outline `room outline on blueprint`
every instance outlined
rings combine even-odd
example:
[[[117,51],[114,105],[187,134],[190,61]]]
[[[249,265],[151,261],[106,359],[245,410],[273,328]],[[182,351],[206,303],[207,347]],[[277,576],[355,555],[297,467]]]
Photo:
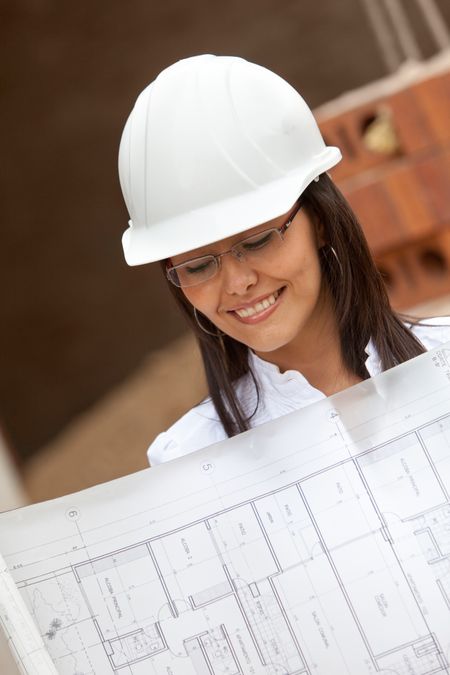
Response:
[[[303,461],[299,475],[288,453],[275,472],[261,455],[255,461],[264,478],[258,485],[255,472],[250,498],[241,498],[250,489],[236,478],[235,489],[222,494],[213,478],[220,470],[221,449],[199,453],[203,475],[214,488],[213,510],[199,502],[196,509],[167,518],[167,529],[159,523],[159,533],[140,539],[127,534],[123,545],[112,548],[100,525],[87,535],[81,528],[85,507],[63,500],[65,521],[79,533],[68,537],[62,551],[60,539],[40,550],[41,559],[23,564],[24,553],[8,554],[18,586],[59,672],[75,674],[236,675],[240,674],[313,675],[384,673],[427,675],[450,672],[450,349],[443,349],[423,359],[422,371],[433,374],[428,393],[405,404],[397,398],[395,410],[374,427],[367,415],[375,397],[384,405],[381,389],[366,384],[365,421],[348,428],[345,411],[354,403],[351,393],[321,407],[328,420],[321,451],[310,464]],[[289,418],[295,428],[297,412]]]

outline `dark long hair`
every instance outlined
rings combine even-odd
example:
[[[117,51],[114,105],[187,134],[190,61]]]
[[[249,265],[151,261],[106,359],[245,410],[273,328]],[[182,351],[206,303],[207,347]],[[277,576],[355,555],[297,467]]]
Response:
[[[379,355],[383,371],[425,352],[424,348],[391,307],[382,278],[372,259],[363,231],[354,213],[345,198],[326,174],[322,174],[319,181],[313,181],[301,195],[302,206],[315,226],[321,224],[327,244],[319,250],[323,279],[329,289],[338,323],[338,327],[344,364],[348,371],[366,380],[369,376],[365,366],[366,357],[365,348],[371,338]],[[194,315],[193,308],[180,289],[169,283],[170,289],[194,331],[202,356],[210,395],[226,433],[231,437],[251,427],[251,418],[256,410],[247,410],[244,402],[238,401],[233,383],[248,372],[252,378],[258,395],[258,385],[249,365],[249,347],[224,334],[219,340],[217,328],[203,314],[197,313],[203,326],[213,334],[208,334],[199,327]]]

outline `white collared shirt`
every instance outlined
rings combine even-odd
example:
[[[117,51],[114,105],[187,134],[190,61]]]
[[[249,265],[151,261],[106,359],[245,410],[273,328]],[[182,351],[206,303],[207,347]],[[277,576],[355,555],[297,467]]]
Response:
[[[281,373],[277,366],[262,359],[250,352],[250,365],[258,381],[260,398],[257,410],[251,421],[252,428],[261,424],[325,398],[324,393],[310,385],[306,378],[298,371],[290,370]],[[191,409],[166,431],[158,435],[147,451],[149,461],[152,466],[179,457],[227,438],[211,399],[207,398],[204,402]],[[426,325],[416,325],[410,328],[428,351],[450,340],[450,317],[439,317],[426,320]],[[251,414],[256,406],[256,392],[251,376],[245,376],[236,383],[236,392],[239,400],[243,403],[246,414]],[[371,340],[366,348],[367,358],[365,364],[371,377],[381,372],[381,361]]]

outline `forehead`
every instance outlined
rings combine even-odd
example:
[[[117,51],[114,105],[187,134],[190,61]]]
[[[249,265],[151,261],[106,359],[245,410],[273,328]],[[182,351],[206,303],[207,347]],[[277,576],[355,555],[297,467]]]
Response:
[[[272,227],[278,227],[284,223],[284,221],[288,219],[290,211],[270,221],[266,221],[259,225],[227,238],[222,239],[207,245],[171,257],[172,264],[175,265],[187,260],[209,254],[217,254],[227,250],[240,241],[259,232]]]

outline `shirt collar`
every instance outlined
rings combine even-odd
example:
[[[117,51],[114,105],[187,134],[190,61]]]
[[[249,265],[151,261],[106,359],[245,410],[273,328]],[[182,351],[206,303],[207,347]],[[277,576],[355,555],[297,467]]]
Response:
[[[377,351],[372,339],[371,339],[366,347],[365,352],[367,356],[365,363],[366,368],[370,376],[372,377],[382,372],[382,366],[380,357]]]
[[[299,381],[304,381],[305,385],[311,386],[303,374],[295,370],[289,370],[281,373],[278,366],[257,356],[257,355],[249,349],[249,364],[255,372],[264,373],[272,380],[284,381],[293,377]],[[365,365],[368,372],[371,377],[380,373],[382,369],[381,366],[381,361],[372,339],[371,338],[365,349],[366,356]]]

